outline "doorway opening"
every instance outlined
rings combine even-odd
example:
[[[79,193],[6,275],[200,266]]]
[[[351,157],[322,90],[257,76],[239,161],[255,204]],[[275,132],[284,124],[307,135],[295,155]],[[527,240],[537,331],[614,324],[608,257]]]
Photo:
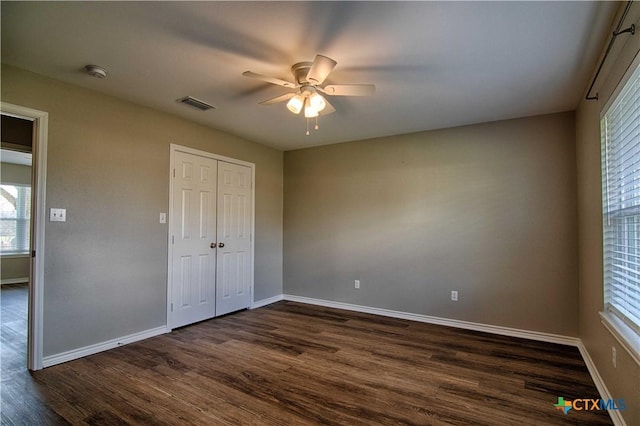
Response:
[[[28,296],[31,268],[31,249],[32,163],[33,121],[2,114],[1,120],[0,165],[0,254],[2,265],[0,272],[0,300],[2,309],[0,339],[0,352],[3,377],[9,377],[14,371],[24,369],[27,361]]]
[[[2,373],[7,368],[38,370],[42,368],[42,318],[43,304],[45,202],[46,150],[48,123],[48,113],[7,103],[0,103],[1,122],[0,159],[2,171],[0,175],[0,259],[2,266],[0,277],[0,286],[2,301],[2,322],[1,339]]]

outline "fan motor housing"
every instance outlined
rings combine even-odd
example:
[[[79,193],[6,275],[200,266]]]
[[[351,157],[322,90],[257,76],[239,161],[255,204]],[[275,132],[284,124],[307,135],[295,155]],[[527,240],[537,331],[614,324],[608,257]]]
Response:
[[[309,84],[309,81],[307,80],[307,76],[312,65],[312,62],[300,62],[295,64],[291,67],[291,71],[295,79],[298,84]]]

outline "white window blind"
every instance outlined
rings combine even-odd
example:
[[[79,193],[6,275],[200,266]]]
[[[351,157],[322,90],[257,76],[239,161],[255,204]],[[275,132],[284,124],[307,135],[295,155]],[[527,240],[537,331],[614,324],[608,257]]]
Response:
[[[604,288],[605,310],[611,312],[627,324],[631,329],[640,335],[640,66],[638,66],[603,115],[601,121],[602,161]]]
[[[23,254],[29,252],[30,225],[31,211],[31,188],[28,186],[14,185],[0,185],[0,254]]]

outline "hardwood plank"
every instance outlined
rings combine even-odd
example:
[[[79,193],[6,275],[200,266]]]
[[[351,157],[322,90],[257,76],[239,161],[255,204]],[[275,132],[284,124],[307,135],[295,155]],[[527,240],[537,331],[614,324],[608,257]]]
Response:
[[[597,391],[577,350],[571,347],[289,302],[280,302],[252,311],[244,311],[178,329],[173,332],[30,374],[24,368],[24,361],[16,361],[22,348],[13,340],[1,349],[12,369],[2,369],[2,424],[41,424],[292,425],[330,424],[335,425],[470,425],[564,425],[569,424],[612,425],[607,412],[571,412],[566,416],[554,408],[557,398],[598,398]],[[14,339],[19,322],[3,327],[3,339]],[[7,309],[19,316],[18,305]]]

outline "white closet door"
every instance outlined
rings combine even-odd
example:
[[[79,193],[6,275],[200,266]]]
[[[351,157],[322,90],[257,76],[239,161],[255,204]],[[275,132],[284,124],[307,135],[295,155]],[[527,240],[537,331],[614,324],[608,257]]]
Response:
[[[225,162],[219,161],[218,170],[217,233],[218,237],[217,260],[216,312],[217,316],[249,307],[251,302],[251,272],[253,265],[253,261],[251,257],[251,241],[252,189],[251,168]]]
[[[172,227],[173,231],[172,270],[171,318],[169,324],[173,328],[215,317],[216,259],[216,249],[211,246],[216,242],[217,160],[176,151],[174,159],[175,173],[173,184]]]

